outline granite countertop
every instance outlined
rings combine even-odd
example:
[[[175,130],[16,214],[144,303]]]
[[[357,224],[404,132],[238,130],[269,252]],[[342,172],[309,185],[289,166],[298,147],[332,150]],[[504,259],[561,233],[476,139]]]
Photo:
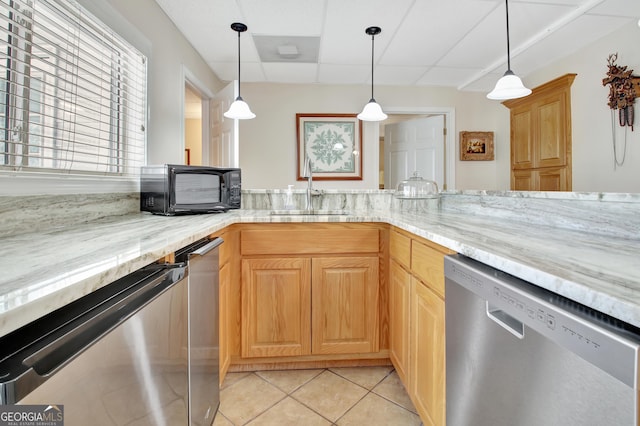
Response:
[[[349,215],[305,216],[271,216],[267,210],[239,210],[221,214],[170,217],[156,216],[145,213],[135,213],[48,231],[9,237],[2,240],[3,255],[0,259],[0,335],[4,335],[37,318],[165,256],[186,245],[235,223],[298,222],[380,222],[394,225],[484,263],[640,327],[640,269],[637,256],[640,251],[640,241],[636,238],[615,237],[582,230],[541,225],[533,226],[525,221],[515,221],[483,215],[471,215],[460,212],[434,210],[426,214],[369,209],[351,211]]]

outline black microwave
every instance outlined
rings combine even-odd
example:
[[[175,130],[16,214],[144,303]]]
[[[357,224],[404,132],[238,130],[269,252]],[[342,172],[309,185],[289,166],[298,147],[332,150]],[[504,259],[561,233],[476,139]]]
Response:
[[[140,204],[141,210],[163,215],[173,215],[224,212],[230,209],[239,209],[241,205],[241,170],[237,168],[225,168],[202,166],[193,166],[165,164],[159,165],[143,166],[141,170],[140,185]]]

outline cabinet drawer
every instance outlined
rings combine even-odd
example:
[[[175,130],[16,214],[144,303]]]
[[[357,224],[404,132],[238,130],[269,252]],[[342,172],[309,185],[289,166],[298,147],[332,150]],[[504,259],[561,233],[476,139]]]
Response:
[[[241,234],[241,255],[271,254],[276,255],[296,253],[296,255],[315,254],[354,253],[377,253],[379,249],[379,229],[358,229],[326,228],[313,229],[265,229],[243,230]]]
[[[425,241],[421,241],[413,240],[411,254],[411,269],[414,274],[441,297],[444,298],[444,265],[443,256],[454,252],[436,244]]]
[[[390,256],[399,263],[404,266],[410,269],[411,263],[411,238],[400,233],[396,231],[392,231],[390,234]]]

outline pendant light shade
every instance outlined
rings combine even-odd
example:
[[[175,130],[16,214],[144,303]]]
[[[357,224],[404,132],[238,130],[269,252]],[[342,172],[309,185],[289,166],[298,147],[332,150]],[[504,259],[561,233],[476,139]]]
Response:
[[[503,76],[497,82],[493,91],[487,94],[487,99],[498,100],[504,100],[520,98],[529,95],[532,91],[524,86],[520,78],[514,74],[511,70],[507,70]]]
[[[224,114],[225,117],[236,119],[251,119],[257,117],[250,109],[248,105],[239,95],[234,102],[230,106],[228,110]]]
[[[371,35],[372,40],[371,67],[371,99],[365,106],[362,112],[356,116],[357,118],[363,121],[381,121],[386,119],[387,115],[382,110],[379,104],[377,104],[374,98],[374,36],[381,33],[381,27],[368,27],[365,31],[367,35]]]
[[[256,115],[251,111],[247,103],[242,98],[240,94],[240,62],[241,64],[240,55],[240,33],[247,31],[247,25],[240,23],[233,23],[230,28],[238,33],[238,95],[235,100],[224,114],[225,117],[233,119],[250,119],[255,118]]]
[[[498,100],[504,100],[520,98],[529,95],[532,91],[524,86],[520,78],[513,73],[510,67],[510,52],[509,29],[509,23],[508,0],[505,0],[506,16],[507,48],[507,70],[504,75],[500,78],[491,92],[487,94],[487,99]]]
[[[388,116],[383,112],[379,104],[372,98],[364,107],[362,112],[357,116],[360,120],[367,121],[381,121],[386,120]]]

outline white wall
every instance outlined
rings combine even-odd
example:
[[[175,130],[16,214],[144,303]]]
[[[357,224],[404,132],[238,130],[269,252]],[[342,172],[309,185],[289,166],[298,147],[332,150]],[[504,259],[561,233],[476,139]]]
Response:
[[[616,133],[620,149],[618,156],[622,159],[622,150],[626,132],[627,146],[625,165],[614,168],[612,138],[611,111],[608,106],[608,86],[602,86],[602,79],[606,77],[608,55],[618,52],[617,64],[634,70],[634,75],[640,75],[640,29],[635,21],[626,26],[591,45],[529,76],[524,82],[531,88],[567,73],[577,73],[571,92],[572,100],[573,191],[618,192],[640,192],[640,101],[636,100],[635,132],[615,124]]]
[[[359,113],[370,96],[366,86],[243,83],[243,97],[257,116],[254,120],[240,121],[240,166],[243,172],[243,187],[248,189],[265,188],[286,188],[289,183],[298,188],[305,187],[306,182],[296,180],[296,113]],[[409,110],[413,107],[438,107],[455,108],[456,128],[448,130],[455,132],[457,145],[459,131],[496,131],[496,156],[499,160],[492,162],[456,162],[456,185],[458,189],[497,188],[496,164],[501,161],[509,162],[508,114],[506,120],[498,112],[505,107],[497,103],[486,99],[484,93],[462,92],[447,88],[375,86],[375,98],[384,108]],[[364,122],[363,127],[363,181],[318,181],[313,184],[316,188],[378,189],[378,155],[379,124]]]
[[[104,0],[80,0],[81,3],[145,54],[148,58],[148,105],[147,162],[151,164],[164,163],[184,163],[184,79],[185,69],[213,94],[225,86],[217,77],[182,34],[177,29],[154,0],[108,0],[108,6]]]

